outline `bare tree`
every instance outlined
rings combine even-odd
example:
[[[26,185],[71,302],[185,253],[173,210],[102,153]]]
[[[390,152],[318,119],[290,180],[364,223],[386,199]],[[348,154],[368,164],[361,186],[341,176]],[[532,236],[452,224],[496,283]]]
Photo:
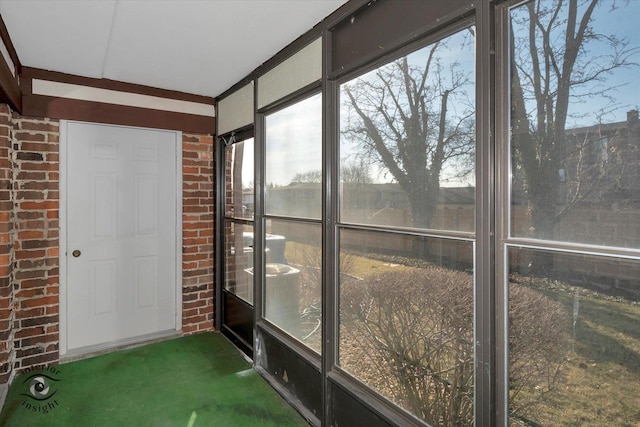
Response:
[[[341,174],[340,178],[343,183],[356,184],[369,184],[373,182],[371,175],[370,166],[362,158],[358,161],[354,161],[350,163],[346,163],[342,164],[341,169]]]
[[[372,182],[369,165],[362,161],[343,164],[341,168],[341,180],[346,183],[355,184],[366,184]],[[322,183],[322,170],[313,170],[311,171],[297,173],[292,179],[292,183]]]
[[[291,183],[322,183],[322,170],[314,170],[310,171],[298,173],[292,178]]]
[[[450,45],[473,56],[472,31],[464,30],[411,55],[400,58],[344,85],[342,93],[344,98],[343,107],[349,109],[341,130],[344,138],[357,143],[359,150],[358,155],[363,155],[389,173],[405,192],[411,208],[414,227],[429,227],[435,213],[441,181],[447,166],[461,175],[467,175],[472,170],[467,161],[473,157],[474,145],[473,69],[466,68],[451,58],[460,53],[448,50]],[[452,176],[457,173],[446,171]]]
[[[613,171],[619,175],[623,173],[623,167],[611,167],[616,161],[603,162],[595,157],[592,152],[608,148],[593,146],[600,143],[595,126],[591,136],[587,133],[572,137],[566,126],[573,105],[599,99],[592,113],[601,117],[616,106],[612,96],[616,87],[605,80],[617,69],[632,65],[631,57],[637,50],[629,47],[628,40],[598,33],[594,27],[593,16],[601,0],[534,0],[521,6],[522,13],[512,14],[511,67],[511,85],[512,142],[514,161],[514,176],[521,178],[522,190],[529,205],[532,225],[535,237],[553,240],[554,225],[572,208],[603,186],[604,181],[614,182]],[[613,8],[617,6],[614,1],[605,3]],[[597,43],[600,48],[591,50],[592,43]]]

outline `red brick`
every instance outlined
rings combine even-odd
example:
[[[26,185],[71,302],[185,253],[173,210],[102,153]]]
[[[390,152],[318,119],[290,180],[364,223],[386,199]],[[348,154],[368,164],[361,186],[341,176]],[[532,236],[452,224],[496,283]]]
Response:
[[[190,325],[184,325],[183,323],[182,332],[186,335],[195,332],[198,330],[197,325],[193,325],[189,324]]]
[[[15,259],[17,260],[32,259],[38,259],[43,258],[47,255],[45,250],[16,250],[15,253]],[[26,243],[28,242],[22,242],[24,243],[22,244]]]
[[[43,191],[26,190],[16,191],[16,200],[42,200],[46,197]]]
[[[199,314],[199,309],[194,308],[192,309],[183,311],[183,313],[182,315],[183,319],[195,316]]]
[[[32,201],[28,202],[26,201],[19,204],[20,208],[26,210],[41,210],[58,209],[59,205],[59,201]]]
[[[21,308],[40,307],[50,305],[58,304],[60,298],[56,295],[52,296],[46,296],[30,299],[23,300],[19,303]]]
[[[40,335],[44,334],[44,327],[42,326],[36,326],[38,327],[27,328],[23,328],[19,330],[15,333],[15,338],[21,338],[33,336]]]
[[[16,299],[27,298],[31,298],[35,296],[37,296],[44,295],[45,289],[46,288],[32,288],[28,289],[24,289],[17,292],[14,296]]]
[[[183,318],[186,323],[196,323],[203,322],[207,320],[206,315],[200,315],[196,316],[187,318]]]
[[[22,142],[19,147],[24,151],[32,151],[38,153],[47,152],[52,151],[58,153],[58,146],[53,144],[49,144],[37,142]]]
[[[20,287],[23,289],[37,287],[46,287],[48,283],[48,280],[42,277],[44,272],[38,271],[34,272],[28,272],[31,277],[29,278],[25,277],[23,278],[27,280],[22,280],[20,283]],[[26,275],[26,272],[22,272],[21,277]]]
[[[20,141],[41,142],[45,141],[45,134],[41,133],[18,132],[17,132],[15,134],[15,139]]]
[[[44,237],[44,233],[42,231],[38,230],[27,230],[25,231],[21,231],[17,233],[17,239],[19,240],[23,240],[40,239]]]
[[[186,310],[200,307],[203,305],[201,301],[194,301],[184,302],[184,299],[182,304],[183,308],[183,311]]]
[[[21,340],[21,344],[22,348],[25,348],[36,345],[48,343],[56,343],[59,339],[59,333],[51,333],[51,334],[25,338]]]
[[[59,182],[37,181],[28,181],[26,182],[20,182],[20,188],[24,190],[59,190]]]
[[[32,260],[27,260],[22,260],[18,262],[18,269],[21,270],[26,270],[40,268],[46,266],[46,260],[42,259]]]
[[[42,181],[46,179],[46,173],[44,172],[26,172],[22,171],[17,174],[17,180],[21,180],[25,181],[30,180]]]
[[[58,257],[59,255],[59,249],[60,248],[57,247],[53,248],[47,249],[47,257]]]
[[[49,365],[49,362],[53,362],[58,361],[59,355],[57,350],[50,353],[43,354],[25,358],[20,361],[22,369],[18,369],[20,371],[34,365],[45,364]]]
[[[40,122],[32,122],[23,120],[20,124],[21,129],[29,131],[55,132],[59,132],[59,127],[56,123]]]
[[[197,135],[187,134],[183,134],[182,140],[183,144],[183,146],[188,142],[199,142],[199,138]]]
[[[37,326],[49,324],[58,323],[58,316],[46,316],[44,317],[22,319],[21,324],[24,327]],[[56,299],[57,301],[57,296]]]

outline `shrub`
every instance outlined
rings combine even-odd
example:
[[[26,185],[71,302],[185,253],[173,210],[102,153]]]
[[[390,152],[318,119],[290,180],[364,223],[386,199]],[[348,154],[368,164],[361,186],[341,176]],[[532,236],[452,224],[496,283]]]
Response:
[[[473,297],[473,277],[468,273],[434,266],[422,269],[407,269],[385,272],[370,276],[361,281],[341,281],[340,308],[342,312],[340,346],[359,353],[361,357],[340,357],[340,365],[404,408],[433,425],[473,425],[473,376],[474,372]],[[552,389],[563,360],[564,340],[568,339],[563,328],[567,319],[560,305],[539,293],[529,289],[520,287],[511,289],[510,320],[511,363],[515,368],[511,376],[510,387],[514,395],[527,390],[518,396],[521,409],[530,408],[547,392]]]

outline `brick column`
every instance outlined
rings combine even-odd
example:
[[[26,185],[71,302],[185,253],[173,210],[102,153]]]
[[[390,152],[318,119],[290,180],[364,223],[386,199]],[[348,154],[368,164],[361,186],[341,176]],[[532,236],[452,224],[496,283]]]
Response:
[[[59,127],[58,121],[23,118],[14,113],[14,182],[13,186],[14,202],[14,239],[13,246],[15,257],[14,288],[14,322],[15,368],[17,372],[33,365],[50,364],[58,361],[59,323],[59,222],[58,218],[59,198]]]
[[[214,222],[215,208],[214,203],[215,194],[214,185],[214,152],[213,137],[209,135],[197,135],[183,134],[183,306],[182,329],[184,334],[211,330],[214,326]]]
[[[12,220],[12,179],[13,175],[12,168],[12,134],[11,111],[6,104],[0,104],[0,384],[7,382],[11,376],[14,352],[12,327],[13,319],[13,295],[12,276],[13,272],[12,261],[13,257],[12,238],[13,227]]]

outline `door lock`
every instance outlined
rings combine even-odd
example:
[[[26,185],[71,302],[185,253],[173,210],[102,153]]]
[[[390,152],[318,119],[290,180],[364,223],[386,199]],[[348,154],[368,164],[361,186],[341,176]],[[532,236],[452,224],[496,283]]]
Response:
[[[73,257],[77,257],[76,258],[80,256],[81,255],[81,251],[76,249],[72,253]]]

